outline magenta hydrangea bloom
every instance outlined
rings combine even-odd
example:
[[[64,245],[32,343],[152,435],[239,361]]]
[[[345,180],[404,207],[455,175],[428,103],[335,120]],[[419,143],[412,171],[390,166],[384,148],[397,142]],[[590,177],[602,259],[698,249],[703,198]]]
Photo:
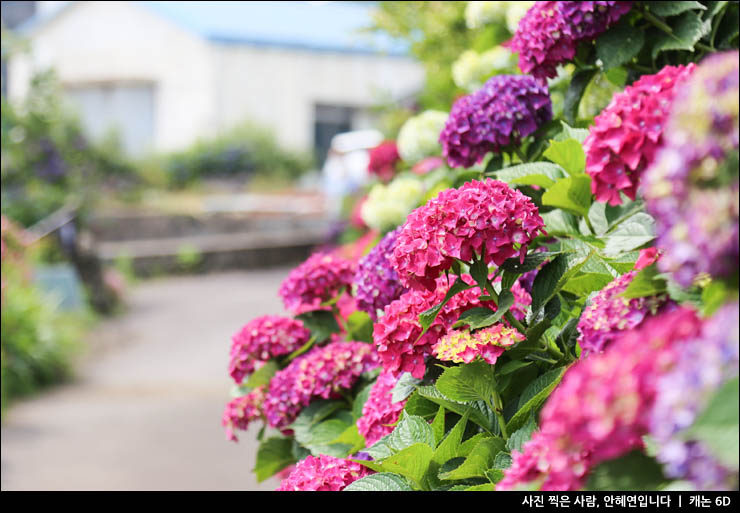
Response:
[[[590,470],[601,462],[618,457],[632,450],[643,447],[642,437],[648,432],[660,377],[671,369],[686,343],[700,333],[701,321],[692,309],[668,306],[662,313],[648,319],[635,330],[625,332],[603,353],[578,362],[570,368],[543,408],[540,420],[540,429],[522,448],[522,452],[514,451],[512,465],[506,470],[504,479],[496,485],[497,490],[511,490],[521,486],[534,485],[544,490],[577,490],[583,486]]]
[[[446,277],[439,277],[436,281],[436,287],[431,291],[410,289],[384,308],[384,314],[374,326],[373,338],[385,372],[389,372],[396,376],[408,371],[414,378],[422,378],[426,369],[425,358],[432,354],[433,345],[451,329],[452,325],[457,321],[461,313],[474,307],[485,307],[495,311],[497,306],[491,301],[480,302],[480,290],[476,287],[465,290],[455,295],[442,307],[426,333],[419,338],[422,333],[422,327],[418,319],[419,314],[442,302],[453,280],[448,283]],[[531,304],[531,297],[515,284],[512,288],[516,302],[511,309],[515,317],[524,316],[527,306],[517,302],[521,300]],[[472,284],[474,280],[468,275],[463,275],[465,283]]]
[[[725,306],[703,324],[701,334],[690,342],[680,354],[673,370],[661,377],[658,383],[656,403],[651,415],[650,434],[658,449],[656,457],[664,466],[666,476],[691,482],[697,490],[729,490],[736,486],[738,475],[719,462],[702,442],[687,437],[686,432],[720,386],[738,375],[739,365],[740,336],[738,331],[739,315],[737,302]]]
[[[390,259],[400,228],[385,235],[377,245],[364,257],[358,263],[358,268],[354,278],[355,294],[358,308],[368,314],[376,322],[378,309],[382,311],[385,306],[399,297],[405,289],[399,280],[397,273],[390,263]]]
[[[277,372],[271,380],[264,403],[263,410],[269,425],[276,428],[284,428],[293,422],[298,414],[314,399],[319,398],[327,399],[341,397],[338,390],[352,388],[362,374],[378,367],[380,361],[371,343],[335,341],[321,347],[315,347],[309,352],[296,358],[284,369]]]
[[[397,161],[401,161],[397,146],[395,141],[384,141],[376,147],[369,151],[369,156],[368,171],[372,174],[377,175],[382,181],[387,182],[395,175]]]
[[[470,167],[478,163],[490,152],[499,152],[502,147],[519,144],[523,138],[531,134],[552,118],[552,106],[547,86],[527,75],[497,75],[492,77],[477,91],[455,101],[439,139],[443,149],[443,155],[451,167]]]
[[[392,403],[392,391],[398,381],[398,377],[386,372],[382,372],[373,385],[367,400],[363,406],[362,415],[356,422],[359,433],[366,439],[366,447],[370,447],[383,437],[392,432],[395,424],[399,419],[406,403],[406,399]]]
[[[618,205],[622,203],[620,191],[634,201],[644,170],[650,165],[661,143],[669,112],[677,90],[676,86],[687,79],[695,69],[694,63],[687,66],[666,66],[657,74],[645,75],[623,91],[615,94],[610,103],[595,119],[584,142],[586,157],[586,171],[592,178],[591,188],[598,201]]]
[[[608,284],[593,297],[589,305],[585,307],[577,326],[579,333],[578,343],[585,355],[601,352],[624,331],[637,327],[647,316],[656,311],[658,307],[666,301],[666,296],[654,296],[629,299],[621,296],[639,271],[633,270],[617,278]]]
[[[736,273],[739,254],[738,221],[739,205],[738,166],[737,162],[739,131],[738,127],[739,55],[737,51],[713,54],[702,61],[690,78],[678,88],[664,136],[664,143],[653,163],[645,173],[641,192],[645,199],[648,212],[656,218],[657,246],[666,251],[658,265],[660,270],[671,274],[680,285],[689,286],[701,272],[724,278]]]
[[[451,361],[457,363],[469,363],[479,357],[489,364],[494,365],[501,354],[508,348],[524,340],[524,336],[516,330],[500,324],[496,324],[472,333],[466,330],[451,330],[432,347],[432,352],[437,359],[444,361]]]
[[[277,356],[288,354],[299,348],[309,340],[311,333],[300,320],[271,315],[265,315],[252,320],[248,323],[236,334],[232,338],[232,344],[230,354],[229,373],[237,384],[241,384],[244,378],[256,370],[257,365],[267,361]]]
[[[484,181],[473,180],[456,189],[447,189],[421,207],[411,212],[399,232],[390,260],[404,286],[411,288],[432,290],[436,285],[435,279],[444,271],[450,269],[455,259],[471,263],[476,254],[482,254],[486,264],[500,265],[508,258],[519,255],[522,260],[526,254],[528,244],[538,235],[544,234],[544,223],[535,205],[530,198],[502,182],[489,178]]]
[[[281,285],[279,289],[279,294],[283,301],[285,308],[295,315],[314,310],[329,308],[320,305],[336,296],[344,287],[350,287],[354,276],[354,266],[352,262],[333,253],[315,253],[291,272]]]
[[[552,78],[557,75],[557,66],[574,58],[579,42],[587,40],[591,40],[605,31],[631,9],[631,1],[544,1],[535,3],[520,21],[513,38],[504,45],[513,52],[519,54],[519,67],[523,73],[531,74],[539,79]]]
[[[254,389],[244,396],[235,398],[228,403],[225,408],[222,419],[222,424],[226,431],[227,440],[238,441],[234,431],[238,429],[246,431],[250,422],[255,420],[261,418],[262,414],[261,408],[265,398],[266,386],[261,386]]]
[[[295,468],[287,478],[282,481],[276,491],[340,491],[353,482],[372,473],[367,467],[347,459],[341,459],[322,454],[317,457],[310,455],[296,464]]]

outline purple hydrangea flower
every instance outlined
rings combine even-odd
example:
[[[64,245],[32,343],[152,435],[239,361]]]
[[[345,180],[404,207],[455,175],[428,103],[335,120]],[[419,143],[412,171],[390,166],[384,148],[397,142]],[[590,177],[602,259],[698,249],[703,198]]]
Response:
[[[657,459],[663,463],[665,474],[672,478],[690,481],[699,490],[713,490],[730,489],[733,477],[731,471],[720,463],[700,441],[685,438],[683,434],[693,423],[712,395],[724,382],[738,375],[739,349],[738,316],[738,302],[725,306],[704,324],[700,335],[689,343],[679,356],[674,368],[658,381],[656,403],[651,416],[650,433],[658,446]]]
[[[631,7],[632,1],[545,1],[534,4],[520,21],[514,37],[505,45],[512,51],[519,54],[519,66],[522,72],[533,75],[539,79],[552,78],[557,75],[556,69],[559,64],[571,60],[575,56],[578,44],[582,41],[593,39],[619,20]]]
[[[657,265],[661,271],[671,273],[676,281],[684,286],[689,286],[701,272],[717,277],[726,277],[737,271],[738,251],[738,149],[738,94],[740,94],[738,52],[732,51],[713,55],[702,61],[693,74],[677,91],[663,138],[664,142],[653,163],[645,172],[641,189],[646,201],[646,208],[655,218],[658,237],[656,246],[666,251]]]
[[[521,139],[531,134],[552,118],[552,105],[547,87],[531,76],[519,75],[498,75],[489,79],[478,91],[458,99],[454,104],[440,137],[444,155],[451,167],[470,167],[480,162],[488,152],[499,152],[502,147],[520,143]]]
[[[356,289],[355,295],[359,309],[369,314],[373,320],[377,321],[377,311],[382,310],[385,306],[398,298],[405,289],[399,280],[398,274],[391,265],[389,259],[401,227],[386,234],[376,246],[364,257],[359,261],[357,271],[355,275],[354,282]]]

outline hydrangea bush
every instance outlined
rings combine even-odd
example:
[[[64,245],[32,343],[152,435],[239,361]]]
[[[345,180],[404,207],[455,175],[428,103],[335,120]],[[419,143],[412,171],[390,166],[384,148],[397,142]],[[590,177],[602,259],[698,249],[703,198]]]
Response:
[[[475,44],[475,56],[517,53],[519,69],[500,74],[495,66],[473,66],[468,53],[450,70],[469,91],[448,106],[449,112],[425,111],[401,127],[396,143],[387,140],[371,159],[377,176],[360,208],[371,247],[327,249],[295,267],[279,290],[290,317],[266,316],[252,320],[233,338],[229,370],[237,385],[221,419],[227,438],[261,421],[255,473],[260,480],[279,475],[279,490],[411,491],[476,490],[612,490],[626,487],[730,490],[738,487],[738,68],[736,4],[684,2],[469,2],[459,23],[483,34],[491,23],[502,30],[511,13],[510,38],[503,47]],[[587,97],[607,82],[609,102]]]

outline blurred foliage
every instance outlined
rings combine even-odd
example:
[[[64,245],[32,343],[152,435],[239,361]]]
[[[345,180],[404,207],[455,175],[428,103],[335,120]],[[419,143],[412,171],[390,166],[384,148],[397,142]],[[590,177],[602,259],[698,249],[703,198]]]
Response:
[[[1,307],[2,321],[0,330],[1,372],[1,398],[3,412],[14,399],[33,392],[41,387],[61,381],[69,376],[71,359],[80,348],[79,338],[91,320],[89,312],[75,313],[61,313],[56,310],[53,298],[44,295],[32,282],[33,267],[38,263],[38,248],[28,246],[27,234],[19,227],[3,216],[2,221],[2,258],[1,262],[2,276]]]
[[[262,177],[269,177],[279,180],[294,180],[314,166],[314,159],[306,154],[289,151],[281,148],[270,131],[251,123],[244,123],[216,137],[198,140],[186,150],[155,158],[149,165],[160,170],[154,170],[159,176],[159,180],[167,187],[179,188],[208,178],[223,179]]]

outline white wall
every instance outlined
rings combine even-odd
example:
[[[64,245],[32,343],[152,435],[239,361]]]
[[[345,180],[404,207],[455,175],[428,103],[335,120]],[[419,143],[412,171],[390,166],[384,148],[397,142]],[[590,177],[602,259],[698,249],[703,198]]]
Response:
[[[213,124],[214,95],[209,44],[134,2],[78,2],[63,10],[58,16],[31,35],[31,58],[16,58],[10,64],[9,97],[19,98],[25,95],[31,70],[54,67],[64,86],[82,86],[105,82],[151,82],[154,87],[154,140],[152,146],[160,151],[183,147]]]
[[[408,95],[422,88],[425,73],[419,64],[409,59],[376,55],[323,52],[214,43],[215,72],[217,88],[216,126],[224,129],[248,118],[273,127],[280,143],[287,147],[309,150],[313,143],[314,104],[319,103],[360,107],[369,107],[377,103],[383,90],[395,97]]]

